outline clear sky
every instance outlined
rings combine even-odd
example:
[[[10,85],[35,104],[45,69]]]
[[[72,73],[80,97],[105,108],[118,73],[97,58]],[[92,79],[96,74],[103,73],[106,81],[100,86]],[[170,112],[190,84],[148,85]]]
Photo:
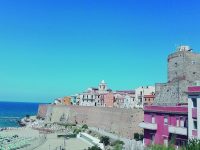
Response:
[[[57,0],[53,1],[49,0],[0,0],[0,101],[24,101],[51,102],[54,98],[74,94],[83,91],[88,87],[97,85],[103,79],[107,82],[110,88],[114,89],[132,89],[142,85],[152,85],[158,82],[166,82],[167,74],[167,55],[175,50],[176,46],[183,44],[190,45],[195,51],[200,52],[199,35],[200,37],[200,4],[199,0],[122,0],[68,0],[63,1]]]

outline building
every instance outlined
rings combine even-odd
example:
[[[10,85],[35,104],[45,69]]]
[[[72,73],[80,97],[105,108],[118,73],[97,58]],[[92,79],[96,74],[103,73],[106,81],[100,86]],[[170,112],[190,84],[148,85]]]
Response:
[[[145,96],[148,95],[154,95],[155,91],[155,87],[153,86],[141,86],[143,87],[136,88],[135,91],[135,108],[143,108],[145,101]]]
[[[79,105],[82,106],[101,106],[102,103],[100,101],[100,95],[99,95],[96,93],[90,91],[86,91],[88,92],[85,92],[81,94],[80,95],[80,101]]]
[[[188,135],[190,139],[195,138],[196,138],[200,139],[200,82],[197,82],[196,85],[188,87],[188,121],[189,125],[188,132],[189,135]]]
[[[155,100],[155,104],[162,105],[175,105],[178,103],[187,103],[187,94],[186,94],[188,85],[189,86],[193,86],[194,82],[200,79],[200,54],[192,52],[191,48],[188,46],[180,46],[176,51],[168,56],[168,82],[166,83],[157,83],[155,88],[156,92],[155,91],[156,96]]]
[[[126,93],[125,95],[125,93],[121,93],[115,92],[114,95],[114,107],[120,108],[124,108],[124,101]]]
[[[103,95],[103,99],[104,107],[113,107],[114,105],[114,94],[112,93],[108,93]]]
[[[195,81],[200,80],[200,54],[195,53],[187,46],[180,46],[176,52],[168,56],[168,82],[166,83],[156,84],[155,91],[155,99],[153,105],[144,107],[144,121],[138,125],[144,129],[144,145],[159,144],[164,144],[167,146],[169,142],[173,139],[175,140],[175,145],[178,146],[185,145],[190,138],[200,138],[200,119],[198,122],[198,117],[200,114],[200,97],[200,83]]]
[[[123,108],[133,108],[134,106],[134,99],[135,91],[133,90],[118,90],[112,93],[114,93],[114,107]]]
[[[66,96],[61,99],[61,103],[64,105],[71,105],[72,104],[71,101],[71,97],[70,96]]]
[[[186,106],[145,106],[144,109],[144,122],[140,123],[139,126],[144,129],[144,145],[146,146],[154,144],[164,145],[168,146],[169,142],[173,140],[174,140],[176,146],[182,146],[186,144],[188,139],[187,127],[188,121],[188,107]]]
[[[111,106],[111,102],[107,102],[111,99],[110,98],[109,96],[106,96],[107,100],[106,99],[107,104],[104,104],[104,95],[108,94],[109,93],[113,91],[110,89],[108,89],[107,85],[103,79],[99,84],[98,88],[92,87],[93,88],[88,88],[87,91],[80,94],[79,95],[80,100],[79,101],[79,105],[84,106],[99,106],[103,107],[107,105]]]
[[[135,96],[133,95],[129,95],[127,94],[124,98],[124,108],[128,108],[128,109],[130,108],[134,108],[135,104],[135,103],[134,99],[135,101]]]
[[[155,94],[153,93],[149,95],[144,95],[144,106],[147,105],[152,105],[154,101],[155,97]]]

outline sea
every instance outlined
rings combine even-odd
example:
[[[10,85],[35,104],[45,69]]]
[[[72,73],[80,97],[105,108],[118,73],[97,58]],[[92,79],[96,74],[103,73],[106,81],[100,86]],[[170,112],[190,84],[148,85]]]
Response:
[[[38,107],[40,103],[36,103],[18,102],[1,102],[0,100],[0,128],[5,127],[19,127],[18,120],[19,120],[27,115],[36,115],[38,110]]]

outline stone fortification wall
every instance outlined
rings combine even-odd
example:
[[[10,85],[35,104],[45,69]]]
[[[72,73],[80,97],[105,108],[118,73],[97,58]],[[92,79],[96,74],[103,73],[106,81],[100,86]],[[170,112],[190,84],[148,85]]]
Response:
[[[193,83],[186,80],[180,80],[182,81],[178,81],[165,84],[156,84],[156,101],[155,99],[154,104],[161,105],[176,105],[178,103],[187,103],[187,94],[186,92],[189,85],[190,87]]]
[[[38,108],[38,112],[37,116],[41,118],[45,118],[47,114],[48,106],[51,106],[48,104],[40,104]]]
[[[51,108],[49,113],[48,111],[48,116],[46,117],[46,121],[49,122],[60,122],[64,117],[66,121],[69,122],[73,123],[77,122],[79,124],[86,124],[89,126],[98,128],[129,138],[133,138],[133,134],[137,132],[142,132],[142,128],[139,128],[138,124],[143,121],[143,114],[144,116],[143,110],[137,109],[127,109],[113,108],[99,107],[79,106],[63,106],[53,105],[55,106],[50,106]]]

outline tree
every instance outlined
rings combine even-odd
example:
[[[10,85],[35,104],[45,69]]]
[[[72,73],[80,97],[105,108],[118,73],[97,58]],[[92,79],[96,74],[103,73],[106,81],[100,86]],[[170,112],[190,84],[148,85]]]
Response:
[[[107,136],[102,136],[100,139],[100,143],[102,143],[106,146],[109,145],[110,141],[110,138]]]
[[[140,137],[139,139],[139,133],[134,133],[134,139],[137,141],[139,141]]]

